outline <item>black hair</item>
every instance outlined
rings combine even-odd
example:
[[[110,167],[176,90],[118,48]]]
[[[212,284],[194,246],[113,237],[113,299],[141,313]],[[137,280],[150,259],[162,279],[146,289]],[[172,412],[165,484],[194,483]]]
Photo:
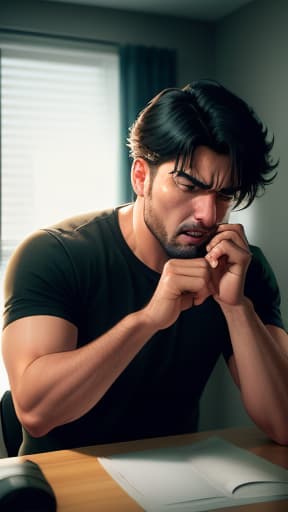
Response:
[[[220,154],[228,154],[231,159],[231,169],[232,185],[237,187],[239,191],[235,207],[245,200],[245,208],[251,204],[260,191],[264,192],[266,185],[272,182],[277,172],[271,173],[279,164],[272,161],[271,152],[274,142],[274,137],[269,141],[267,137],[268,130],[259,119],[250,106],[236,95],[217,82],[209,80],[201,80],[192,83],[182,89],[178,88],[165,89],[152,99],[140,114],[131,128],[128,140],[128,144],[132,158],[142,157],[153,167],[171,160],[176,160],[176,169],[180,164],[182,171],[186,165],[191,166],[195,149],[199,146],[206,146]]]

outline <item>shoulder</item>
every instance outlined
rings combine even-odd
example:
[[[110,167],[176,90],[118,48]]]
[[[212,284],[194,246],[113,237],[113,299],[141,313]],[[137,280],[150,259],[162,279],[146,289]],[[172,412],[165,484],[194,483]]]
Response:
[[[9,260],[4,279],[4,325],[18,318],[38,314],[46,314],[60,316],[76,324],[83,298],[92,282],[95,286],[96,267],[94,260],[100,261],[100,257],[95,256],[99,244],[95,244],[95,239],[99,236],[99,232],[108,230],[98,226],[109,218],[113,224],[113,213],[107,211],[70,218],[54,226],[39,230],[27,237],[17,248]]]
[[[36,284],[50,279],[50,285],[61,283],[62,288],[66,278],[73,282],[75,275],[75,270],[79,262],[84,264],[84,260],[89,258],[89,247],[94,247],[95,254],[95,238],[101,229],[99,226],[104,220],[113,223],[113,210],[108,210],[104,212],[97,212],[70,218],[52,226],[38,230],[27,237],[16,249],[9,260],[5,274],[5,278],[4,282],[6,291],[16,287],[21,287],[25,283],[32,283]]]
[[[33,262],[40,262],[43,255],[43,262],[48,263],[49,260],[57,258],[59,259],[67,257],[67,251],[83,247],[87,247],[100,232],[105,232],[105,230],[114,224],[115,211],[111,209],[99,212],[95,212],[72,217],[65,219],[57,224],[40,229],[26,237],[19,245],[14,252],[8,266],[25,265],[29,263],[30,268]]]
[[[64,244],[68,241],[74,242],[87,241],[91,240],[91,238],[98,236],[100,232],[104,232],[114,227],[117,221],[117,217],[115,209],[92,212],[68,218],[52,226],[42,229],[48,234]]]
[[[116,210],[113,208],[109,209],[85,213],[62,220],[50,227],[46,228],[48,230],[54,230],[59,232],[68,233],[77,233],[81,231],[87,229],[93,229],[93,227],[106,222],[111,222],[116,214]]]

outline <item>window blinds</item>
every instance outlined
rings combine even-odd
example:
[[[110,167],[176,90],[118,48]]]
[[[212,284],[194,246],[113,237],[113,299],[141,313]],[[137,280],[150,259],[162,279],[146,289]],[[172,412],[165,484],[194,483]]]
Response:
[[[119,136],[119,94],[118,57],[116,49],[101,51],[31,47],[2,48],[1,53],[1,217],[2,263],[8,258],[12,251],[27,234],[44,225],[48,225],[70,215],[112,206],[117,203],[117,176]]]

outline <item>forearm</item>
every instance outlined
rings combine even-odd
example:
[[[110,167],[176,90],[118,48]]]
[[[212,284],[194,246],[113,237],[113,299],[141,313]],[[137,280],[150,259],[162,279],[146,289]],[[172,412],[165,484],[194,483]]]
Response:
[[[117,378],[153,334],[149,325],[145,320],[145,316],[141,311],[127,316],[109,331],[94,341],[83,347],[71,351],[48,354],[38,358],[27,367],[21,379],[21,400],[19,400],[20,414],[26,427],[32,435],[37,436],[43,435],[56,426],[70,422],[80,417],[90,410],[103,396]]]
[[[287,344],[281,343],[272,336],[256,314],[252,304],[248,299],[244,299],[243,305],[228,307],[222,304],[222,309],[227,321],[233,348],[240,384],[240,388],[243,401],[250,416],[266,433],[278,442],[288,443],[288,363]]]

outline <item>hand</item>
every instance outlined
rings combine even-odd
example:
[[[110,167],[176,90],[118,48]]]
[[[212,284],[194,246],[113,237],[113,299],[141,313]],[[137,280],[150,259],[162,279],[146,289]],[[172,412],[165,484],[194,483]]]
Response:
[[[205,301],[207,297],[216,292],[211,277],[211,269],[207,261],[203,258],[193,259],[170,259],[165,265],[160,280],[152,298],[148,304],[144,309],[146,315],[148,315],[149,322],[153,324],[156,330],[167,328],[175,322],[181,312],[195,305],[198,305]]]
[[[244,231],[243,226],[239,224],[220,224],[216,234],[207,246],[207,254],[205,258],[213,270],[212,277],[214,286],[217,291],[214,297],[217,302],[229,305],[235,305],[243,303],[244,293],[244,288],[246,273],[252,257]]]

